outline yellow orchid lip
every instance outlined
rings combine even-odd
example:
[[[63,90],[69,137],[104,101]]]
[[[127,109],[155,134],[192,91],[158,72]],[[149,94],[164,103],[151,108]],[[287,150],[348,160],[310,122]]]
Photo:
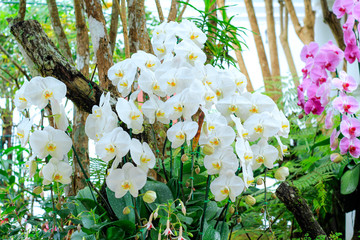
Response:
[[[215,169],[220,170],[221,168],[221,163],[217,162],[216,163],[212,163],[212,165]]]
[[[127,181],[126,181],[121,185],[124,190],[129,190],[131,187],[131,183],[130,183]]]
[[[45,99],[48,99],[52,97],[53,96],[53,92],[51,92],[47,90],[44,92],[44,95]]]
[[[221,193],[225,195],[228,195],[229,193],[229,188],[228,187],[224,187],[224,188],[220,190]]]
[[[46,148],[48,152],[49,151],[55,151],[56,149],[56,145],[52,144],[54,143],[49,143]]]
[[[176,135],[176,139],[177,138],[181,140],[182,140],[186,137],[185,136],[183,133],[179,133],[181,134]]]
[[[18,132],[17,134],[19,137],[20,138],[24,138],[24,134]]]
[[[146,157],[145,155],[145,157],[141,157],[141,159],[140,159],[142,163],[148,163],[151,159]]]
[[[116,152],[115,151],[115,148],[112,146],[108,147],[110,148],[105,148],[106,151],[112,153]]]
[[[58,181],[62,180],[63,176],[59,174],[56,174],[54,177],[54,181]]]
[[[123,71],[119,71],[118,73],[115,73],[116,76],[122,78],[124,76]]]
[[[19,97],[19,100],[22,102],[27,102],[26,98],[22,97]]]

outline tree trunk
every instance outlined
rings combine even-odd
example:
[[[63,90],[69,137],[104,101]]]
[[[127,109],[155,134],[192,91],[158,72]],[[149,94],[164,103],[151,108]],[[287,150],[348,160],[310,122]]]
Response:
[[[54,32],[59,44],[60,50],[66,58],[71,64],[74,64],[72,57],[71,51],[64,31],[60,21],[58,10],[56,3],[56,0],[47,0],[47,4],[52,25]]]
[[[113,65],[112,54],[111,50],[110,39],[107,33],[106,24],[104,16],[102,10],[102,6],[100,0],[85,0],[86,8],[88,19],[89,26],[93,47],[95,60],[97,64],[100,86],[104,89],[108,89],[112,91],[112,93],[116,94],[116,89],[108,78],[107,73],[108,69]]]
[[[245,0],[245,4],[247,12],[248,12],[248,16],[253,34],[254,39],[258,55],[262,73],[263,78],[265,86],[265,90],[268,92],[273,91],[273,88],[267,84],[266,83],[271,79],[271,75],[266,55],[261,35],[259,29],[259,28],[255,14],[254,8],[251,0]]]
[[[206,45],[206,44],[215,45],[216,43],[216,36],[215,31],[217,24],[217,15],[216,11],[213,11],[216,9],[216,1],[208,3],[210,4],[207,14],[208,14],[210,15],[208,15],[207,23],[208,27],[207,41],[205,45],[204,51],[207,57],[205,65],[206,64],[211,63],[214,57],[212,53]],[[212,10],[213,12],[210,14],[209,14]]]
[[[266,15],[267,23],[267,33],[269,45],[270,54],[271,66],[271,72],[273,79],[273,80],[280,81],[280,69],[279,65],[278,52],[276,38],[275,27],[275,23],[273,9],[273,5],[272,0],[265,0]]]
[[[301,26],[297,17],[294,6],[293,5],[292,0],[285,0],[285,4],[287,9],[288,9],[295,31],[302,42],[306,45],[313,41],[314,41],[314,31],[315,17],[315,13],[312,9],[311,4],[311,0],[304,0],[305,12],[304,22],[304,26]]]
[[[241,72],[246,76],[247,80],[247,91],[249,92],[253,92],[254,90],[245,64],[241,51],[235,44],[232,44],[232,45],[235,49],[235,53],[238,64],[239,67]],[[225,0],[217,0],[218,9],[219,8],[221,8],[225,6]],[[228,19],[226,13],[226,9],[222,10],[223,21],[228,21]],[[228,33],[229,36],[232,33]],[[225,16],[225,20],[224,18]]]
[[[139,48],[139,41],[137,28],[136,17],[136,1],[134,0],[129,0],[131,1],[127,1],[128,11],[128,17],[129,37],[129,47],[130,53],[136,53]]]
[[[288,210],[292,212],[294,216],[301,228],[304,233],[308,233],[311,239],[315,239],[317,236],[326,235],[326,234],[315,218],[310,208],[306,202],[303,198],[299,196],[298,191],[296,188],[290,186],[288,182],[284,182],[279,185],[276,192],[277,197],[284,203]]]
[[[25,19],[26,11],[26,0],[20,0],[19,3],[19,9],[17,18],[21,21],[23,21]]]
[[[162,10],[161,3],[160,5],[160,0],[155,0],[156,5],[159,17],[160,23],[164,22],[164,16]]]
[[[171,0],[171,5],[168,17],[168,22],[173,21],[175,21],[177,17],[177,13],[179,4],[177,0]]]
[[[283,0],[279,1],[280,7],[280,24],[281,30],[280,37],[280,41],[285,54],[286,58],[289,68],[291,74],[294,82],[295,88],[296,89],[299,84],[299,81],[296,68],[295,65],[291,52],[288,41],[288,12],[284,5],[284,4]],[[284,16],[284,8],[285,10],[285,19]]]
[[[88,145],[88,138],[85,133],[85,124],[88,113],[74,106],[73,115],[73,127],[72,138],[75,151],[78,156],[80,163],[77,160],[74,152],[73,155],[73,173],[74,171],[72,182],[70,185],[69,195],[76,195],[78,191],[82,189],[87,186],[86,180],[80,166],[81,165],[85,171],[87,176],[90,176],[89,172],[90,166],[89,154]],[[89,76],[89,40],[88,31],[85,20],[84,11],[83,0],[74,0],[74,6],[76,22],[77,34],[77,66],[81,72],[85,76]]]
[[[123,28],[124,44],[125,52],[125,56],[126,58],[130,58],[130,51],[129,40],[128,27],[126,15],[126,9],[125,0],[121,0],[121,7],[119,7],[119,12]]]
[[[35,20],[27,20],[12,25],[10,31],[21,45],[31,61],[35,63],[36,70],[39,71],[42,76],[53,76],[66,84],[67,88],[67,92],[66,96],[77,106],[87,112],[91,113],[93,105],[98,105],[102,91],[97,84],[88,80],[72,65],[63,57],[55,46],[47,36],[41,27],[41,25]]]
[[[111,20],[109,34],[110,41],[111,47],[111,51],[112,55],[113,55],[115,47],[117,34],[119,18],[119,14],[121,14],[118,12],[119,8],[118,9],[119,4],[119,0],[113,0],[112,3],[112,7]]]

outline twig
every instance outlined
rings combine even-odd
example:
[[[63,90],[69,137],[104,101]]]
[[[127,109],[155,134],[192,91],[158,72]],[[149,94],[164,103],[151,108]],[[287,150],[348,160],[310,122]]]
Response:
[[[11,75],[9,71],[4,68],[0,66],[0,69],[4,71],[8,76],[14,80],[18,89],[20,89],[20,88],[17,78],[16,78],[12,75]]]
[[[125,0],[121,0],[121,6],[119,6],[118,13],[119,11],[121,22],[122,22],[123,30],[124,41],[125,49],[125,54],[126,58],[130,58],[130,47],[128,33],[127,24],[126,11]]]
[[[187,5],[188,4],[190,0],[187,0],[182,9],[177,19],[177,21],[181,21],[184,13],[186,9]]]
[[[159,0],[155,0],[156,5],[159,16],[160,22],[164,22],[164,16],[162,10],[161,5]]]
[[[21,71],[26,78],[30,81],[31,79],[27,74],[25,71],[26,70],[23,70],[19,64],[15,62],[8,52],[3,48],[4,47],[0,45],[0,51],[2,51],[15,66]]]

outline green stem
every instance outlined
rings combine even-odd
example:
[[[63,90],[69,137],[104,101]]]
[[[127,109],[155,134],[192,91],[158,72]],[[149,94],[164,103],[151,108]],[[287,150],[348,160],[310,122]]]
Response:
[[[183,179],[183,163],[181,159],[180,157],[180,173],[178,179],[179,188],[178,197],[179,199],[180,191],[181,189],[181,193],[183,202],[184,202],[184,196],[183,181],[182,183]],[[181,157],[183,156],[185,152],[184,149],[184,143],[181,147]]]
[[[205,196],[203,212],[201,220],[200,232],[199,233],[200,239],[202,239],[204,227],[205,217],[207,205],[209,193],[210,185],[211,175],[208,175],[207,182],[207,184]]]
[[[173,163],[172,148],[170,144],[170,180],[172,177]],[[171,120],[169,126],[171,127],[172,126],[172,122]]]
[[[152,131],[153,136],[155,144],[156,152],[158,156],[157,156],[159,160],[159,161],[161,164],[165,178],[167,182],[169,181],[166,171],[165,165],[164,163],[164,159],[161,159],[160,154],[160,152],[158,148],[157,141],[154,128],[153,129],[153,125],[151,125]],[[165,140],[163,151],[163,156],[165,156],[164,154],[164,150],[166,145],[166,141],[167,137]],[[159,167],[160,169],[160,166]]]

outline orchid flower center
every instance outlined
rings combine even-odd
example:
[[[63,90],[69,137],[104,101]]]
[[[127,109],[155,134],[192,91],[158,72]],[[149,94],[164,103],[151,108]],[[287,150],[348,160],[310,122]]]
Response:
[[[46,147],[47,151],[52,152],[56,150],[56,145],[52,143],[48,143]]]
[[[244,138],[248,136],[248,132],[243,133],[242,135]]]
[[[226,185],[225,187],[220,190],[220,192],[224,195],[229,195],[230,190],[229,189]]]
[[[214,96],[209,95],[205,97],[206,102],[207,101],[210,102],[214,99]]]
[[[63,176],[57,173],[54,177],[54,181],[58,181],[62,180]]]
[[[154,83],[153,86],[153,90],[155,91],[160,90],[160,86],[156,83]]]
[[[146,156],[148,155],[142,155],[140,160],[141,160],[142,163],[148,163],[151,159]]]
[[[191,40],[196,40],[194,39],[198,38],[198,34],[192,33],[190,37]]]
[[[236,83],[237,86],[239,86],[243,84],[245,82],[242,80],[237,80]]]
[[[171,81],[168,81],[167,84],[171,87],[175,87],[176,85],[176,79],[171,79]]]
[[[176,137],[177,139],[181,140],[185,139],[185,137],[184,133],[181,132],[177,134]]]
[[[116,76],[120,78],[121,78],[125,75],[124,74],[122,70],[120,70],[116,73],[115,74]]]
[[[356,127],[350,127],[349,130],[350,135],[354,135],[356,130]]]
[[[178,104],[178,106],[174,106],[175,111],[182,112],[183,110],[183,108],[181,104]]]
[[[165,114],[165,112],[161,110],[159,110],[156,112],[156,116],[159,117],[163,117]]]
[[[145,65],[147,68],[151,68],[155,66],[155,63],[149,60],[150,61],[146,61]]]
[[[16,134],[20,137],[18,138],[24,138],[24,134],[19,132]]]
[[[260,163],[264,163],[264,157],[262,156],[258,156],[256,159],[257,162]]]
[[[343,105],[343,108],[345,112],[348,112],[351,107],[351,105],[350,104],[347,104]]]
[[[283,124],[285,125],[282,125],[282,129],[285,129],[289,127],[287,124]]]
[[[161,53],[164,53],[165,52],[165,48],[164,47],[160,47],[156,49]]]
[[[212,163],[212,165],[215,169],[220,170],[222,165],[221,162],[217,161],[218,162]]]
[[[113,145],[110,145],[106,148],[104,149],[109,153],[114,153],[115,151],[115,149]]]
[[[130,182],[126,180],[126,181],[123,182],[121,186],[124,190],[129,190],[131,187],[131,183]]]
[[[235,105],[233,104],[231,105],[230,105],[228,109],[230,110],[228,111],[231,111],[233,113],[237,111],[238,109],[239,108]]]
[[[349,151],[350,153],[354,153],[356,151],[356,147],[352,145],[349,146]]]
[[[342,85],[344,90],[347,91],[348,91],[348,88],[350,84],[346,82],[347,83],[343,83],[343,85]]]
[[[53,96],[53,92],[51,92],[47,90],[44,92],[44,95],[45,99],[48,99],[52,97]]]
[[[195,61],[198,57],[198,56],[194,54],[196,53],[191,53],[188,57],[190,61]]]
[[[121,83],[118,84],[123,87],[127,87],[128,86],[128,82],[125,80],[126,81],[122,81]]]
[[[259,111],[257,106],[256,105],[252,105],[252,106],[249,110],[249,112],[254,113],[258,113]]]
[[[245,161],[251,161],[253,157],[251,154],[245,154],[244,157]]]
[[[216,138],[214,138],[211,140],[210,141],[211,144],[217,146],[220,144],[220,140],[219,139],[215,137]]]
[[[254,129],[256,133],[262,133],[263,131],[264,130],[262,125],[259,125],[254,128]]]
[[[22,97],[19,97],[19,100],[22,102],[27,102],[26,98]]]
[[[140,116],[141,115],[134,113],[136,112],[132,112],[130,115],[131,120],[137,120]]]

